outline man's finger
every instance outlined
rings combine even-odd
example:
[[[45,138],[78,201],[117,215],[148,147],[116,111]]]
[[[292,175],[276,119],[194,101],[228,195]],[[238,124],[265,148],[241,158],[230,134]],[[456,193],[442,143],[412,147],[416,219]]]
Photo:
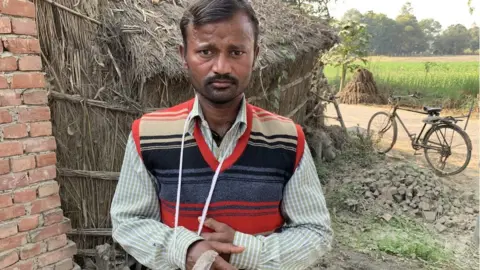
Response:
[[[227,243],[226,240],[227,242],[226,238],[225,233],[202,233],[201,236],[202,237],[206,240],[209,241],[215,241],[220,242]]]
[[[212,269],[217,270],[237,270],[237,268],[236,268],[223,259],[221,256],[217,256],[212,266],[213,266]]]
[[[209,241],[209,244],[219,253],[228,253],[226,254],[235,253],[239,253],[243,252],[245,248],[244,247],[236,246],[232,244],[228,243],[223,243],[215,241]]]
[[[207,218],[204,223],[204,227],[205,226],[217,232],[219,232],[224,231],[225,225],[226,224],[217,221],[212,218]],[[199,218],[200,220],[200,217]]]

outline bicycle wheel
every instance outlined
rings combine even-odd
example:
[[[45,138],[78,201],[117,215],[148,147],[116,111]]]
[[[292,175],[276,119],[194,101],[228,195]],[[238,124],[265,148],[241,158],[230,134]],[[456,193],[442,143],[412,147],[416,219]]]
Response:
[[[472,147],[471,141],[467,133],[458,126],[453,124],[442,124],[431,127],[424,136],[423,143],[425,157],[428,163],[435,171],[439,175],[445,176],[458,174],[466,168],[470,162]],[[447,164],[447,160],[451,161]]]
[[[373,115],[369,121],[367,129],[367,133],[372,139],[374,149],[379,153],[383,154],[386,153],[392,149],[396,141],[397,137],[397,125],[395,119],[385,112],[378,112]]]

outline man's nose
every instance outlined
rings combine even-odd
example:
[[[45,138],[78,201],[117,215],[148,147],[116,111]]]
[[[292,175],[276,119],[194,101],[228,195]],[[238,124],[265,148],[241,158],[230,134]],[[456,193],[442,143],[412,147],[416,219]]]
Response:
[[[217,74],[230,74],[232,70],[231,69],[231,64],[228,55],[223,54],[223,53],[218,55],[213,66],[213,70],[212,71]]]

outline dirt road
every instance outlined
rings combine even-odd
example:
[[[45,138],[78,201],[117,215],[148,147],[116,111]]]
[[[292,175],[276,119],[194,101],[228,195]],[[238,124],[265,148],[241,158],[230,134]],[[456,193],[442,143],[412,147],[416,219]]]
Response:
[[[466,131],[470,137],[473,148],[471,160],[467,169],[461,173],[450,177],[446,177],[446,180],[451,181],[457,188],[465,190],[475,190],[478,195],[479,189],[479,127],[479,120],[476,118],[469,121]],[[340,109],[347,127],[359,126],[366,129],[370,118],[375,112],[382,111],[388,111],[389,107],[379,107],[359,105],[354,105],[340,104]],[[397,141],[391,153],[395,155],[400,155],[405,158],[416,160],[421,165],[426,165],[425,158],[422,150],[416,153],[422,155],[414,155],[414,151],[411,147],[410,141],[406,133],[400,123],[397,123],[398,127],[398,136]],[[426,116],[405,111],[398,111],[400,116],[410,133],[419,133],[423,125],[422,119]],[[337,116],[333,105],[328,105],[326,115],[331,116]],[[328,124],[339,125],[338,121],[329,119]],[[458,124],[463,128],[465,121]]]

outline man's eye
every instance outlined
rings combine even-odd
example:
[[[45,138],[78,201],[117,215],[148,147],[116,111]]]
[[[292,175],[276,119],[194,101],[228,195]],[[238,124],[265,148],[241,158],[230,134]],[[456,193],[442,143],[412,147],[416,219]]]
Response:
[[[202,50],[198,52],[202,55],[210,55],[212,52],[209,50]]]
[[[240,56],[244,54],[244,52],[240,51],[232,51],[232,54],[235,56]]]

